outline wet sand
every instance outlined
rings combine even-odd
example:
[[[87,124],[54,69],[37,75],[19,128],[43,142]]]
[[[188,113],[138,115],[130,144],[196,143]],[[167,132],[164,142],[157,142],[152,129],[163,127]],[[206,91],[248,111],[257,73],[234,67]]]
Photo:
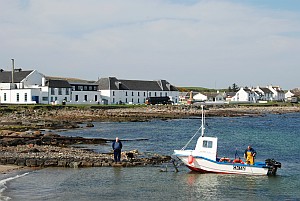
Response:
[[[0,165],[0,174],[5,174],[13,171],[20,170],[24,169],[24,168],[23,166],[11,165]]]

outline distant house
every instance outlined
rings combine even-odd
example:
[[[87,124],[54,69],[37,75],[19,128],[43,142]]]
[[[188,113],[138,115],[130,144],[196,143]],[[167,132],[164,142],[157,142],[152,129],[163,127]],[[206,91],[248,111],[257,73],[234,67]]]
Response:
[[[258,100],[261,101],[272,101],[273,99],[273,93],[269,88],[265,87],[261,87],[257,86],[254,90],[258,95],[259,96]]]
[[[236,92],[225,92],[225,98],[224,98],[226,102],[230,102],[233,101],[234,96],[235,98]]]
[[[102,78],[97,81],[98,86],[98,90],[100,91],[102,99],[103,104],[118,104],[122,103],[127,104],[144,104],[147,97],[160,97],[167,96],[171,98],[169,99],[176,104],[179,100],[179,92],[177,88],[165,80],[152,81],[144,80],[132,80],[118,79],[115,77],[108,77],[106,78]]]
[[[295,94],[293,93],[289,90],[287,90],[289,91],[285,93],[285,101],[290,102],[291,102],[293,96],[294,98]]]
[[[273,100],[278,101],[284,101],[285,99],[285,92],[278,86],[270,86],[272,85],[266,87],[271,90],[273,94],[273,96],[272,94]]]
[[[234,97],[232,97],[232,102],[243,102],[256,103],[257,101],[258,96],[257,93],[256,93],[248,88],[245,88],[241,87],[237,93],[236,93]]]

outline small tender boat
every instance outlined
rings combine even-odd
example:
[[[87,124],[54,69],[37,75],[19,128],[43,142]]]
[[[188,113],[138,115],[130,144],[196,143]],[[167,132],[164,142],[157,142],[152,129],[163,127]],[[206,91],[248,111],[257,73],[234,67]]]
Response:
[[[201,105],[202,109],[202,124],[200,128],[185,146],[180,150],[174,150],[174,155],[180,159],[187,167],[193,171],[204,173],[212,173],[233,174],[256,175],[276,175],[277,169],[281,167],[281,163],[276,161],[273,159],[266,159],[265,162],[256,162],[252,165],[247,164],[243,162],[240,158],[235,158],[233,161],[229,158],[217,158],[217,145],[218,141],[217,137],[208,137],[204,136],[204,120],[205,118],[203,109],[204,105]],[[201,128],[201,136],[199,137],[194,150],[184,150],[187,146],[192,140],[200,130]]]

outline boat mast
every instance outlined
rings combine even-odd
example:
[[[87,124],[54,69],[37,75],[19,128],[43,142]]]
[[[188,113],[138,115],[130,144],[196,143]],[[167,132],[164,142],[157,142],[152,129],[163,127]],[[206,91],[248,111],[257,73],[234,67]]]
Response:
[[[205,131],[204,122],[204,105],[201,105],[202,113],[202,118],[201,125],[202,123],[201,128],[202,128],[201,131],[201,135],[203,138],[204,134],[204,129]]]

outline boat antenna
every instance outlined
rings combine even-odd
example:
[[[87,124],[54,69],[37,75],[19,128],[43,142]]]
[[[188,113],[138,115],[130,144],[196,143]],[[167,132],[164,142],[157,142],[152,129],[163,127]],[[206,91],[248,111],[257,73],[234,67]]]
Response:
[[[201,128],[202,128],[201,131],[201,135],[203,138],[204,134],[205,126],[204,125],[205,121],[204,123],[204,116],[205,118],[204,113],[204,105],[201,105],[202,114],[202,118],[201,125],[202,123]]]

